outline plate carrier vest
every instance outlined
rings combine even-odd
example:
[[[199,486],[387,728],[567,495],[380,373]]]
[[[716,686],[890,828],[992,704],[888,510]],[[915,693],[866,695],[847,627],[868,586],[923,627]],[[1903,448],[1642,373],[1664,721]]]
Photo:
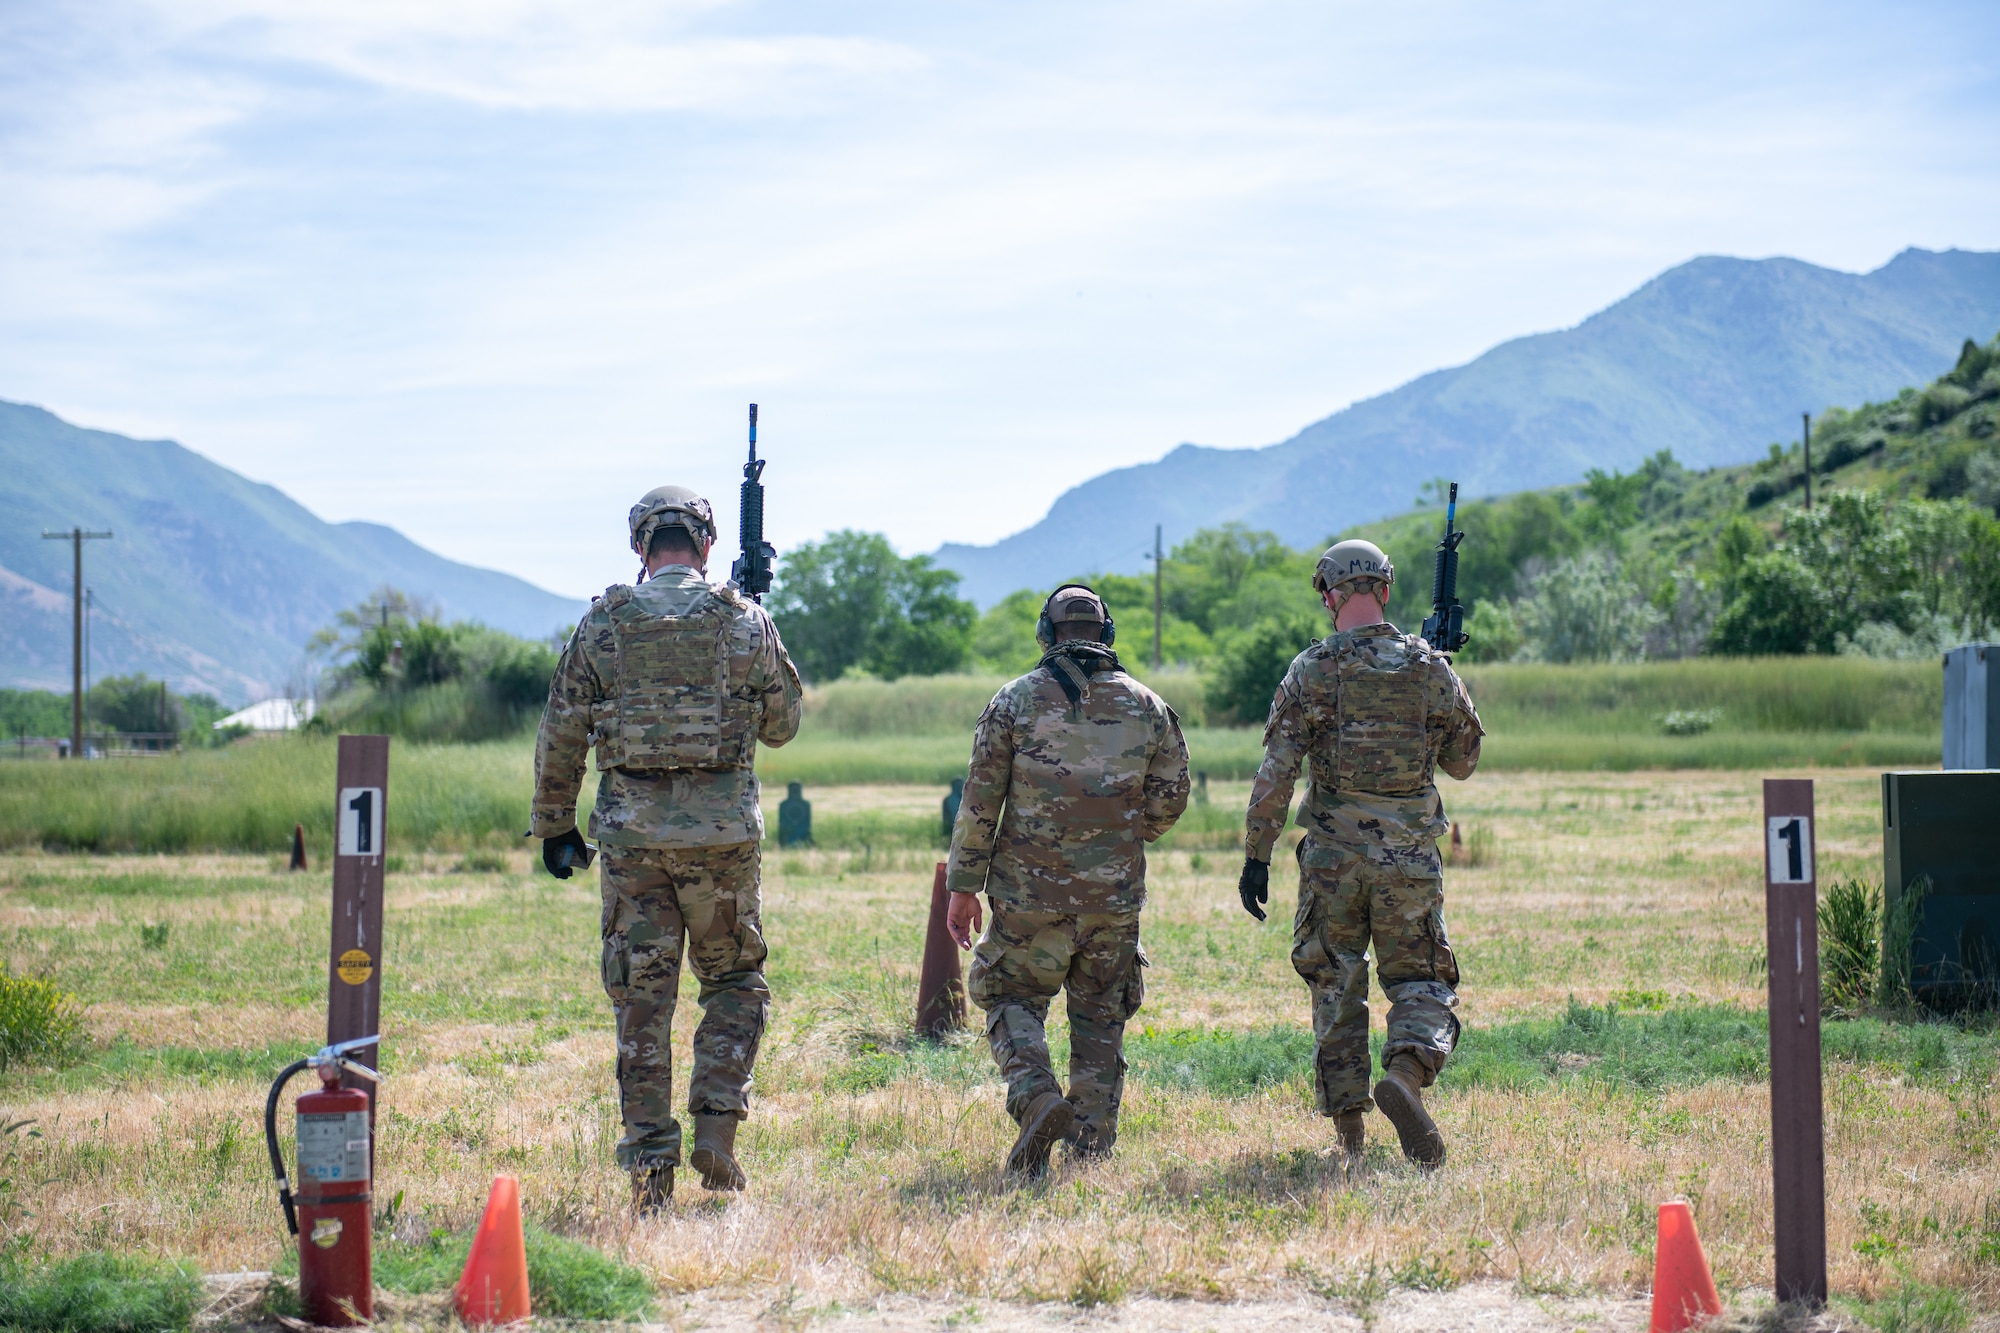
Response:
[[[1392,796],[1415,796],[1427,791],[1434,779],[1435,751],[1428,731],[1428,652],[1420,641],[1404,635],[1399,642],[1376,638],[1362,642],[1338,634],[1314,646],[1302,679],[1302,703],[1314,737],[1310,752],[1313,783],[1329,791]],[[1362,649],[1363,642],[1378,646],[1376,653]],[[1377,656],[1383,646],[1392,652]]]
[[[610,715],[597,726],[597,767],[637,770],[718,770],[750,765],[757,705],[732,696],[729,685],[730,632],[737,617],[732,603],[712,594],[698,601],[687,616],[665,616],[644,607],[631,586],[620,586],[607,594],[602,606],[611,619],[616,653],[616,690]]]

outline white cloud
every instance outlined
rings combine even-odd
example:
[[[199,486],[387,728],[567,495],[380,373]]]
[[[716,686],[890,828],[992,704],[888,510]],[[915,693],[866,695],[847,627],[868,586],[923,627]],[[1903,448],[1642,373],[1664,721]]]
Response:
[[[628,572],[614,529],[630,494],[670,475],[733,496],[743,401],[764,402],[780,543],[852,523],[886,530],[906,549],[997,537],[1031,522],[1066,485],[1189,440],[1265,444],[1346,403],[1521,332],[1572,323],[1668,265],[1703,251],[1774,254],[1869,268],[1907,243],[2000,245],[2000,136],[1991,60],[1936,39],[1996,26],[1986,10],[1895,18],[1783,5],[1614,14],[1585,5],[1052,4],[878,6],[835,14],[819,6],[178,0],[93,19],[50,8],[35,57],[0,55],[0,391],[143,434],[172,433],[331,514],[391,521],[438,548],[574,591]]]
[[[284,0],[202,0],[161,10],[183,26],[186,40],[238,49],[325,69],[380,87],[453,99],[484,107],[527,111],[648,112],[694,109],[770,109],[859,80],[909,75],[925,63],[916,52],[899,44],[861,38],[799,34],[739,37],[693,35],[685,29],[726,6],[712,3],[575,3],[571,0],[457,0],[288,3]]]

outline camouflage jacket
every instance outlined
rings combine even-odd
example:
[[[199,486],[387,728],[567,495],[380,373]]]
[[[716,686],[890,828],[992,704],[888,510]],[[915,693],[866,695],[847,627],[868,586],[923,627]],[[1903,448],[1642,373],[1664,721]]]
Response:
[[[1144,903],[1145,845],[1168,831],[1185,809],[1190,788],[1186,747],[1176,716],[1160,697],[1120,669],[1114,653],[1093,644],[1070,643],[1045,658],[1043,665],[1002,687],[979,719],[949,855],[948,887],[955,892],[988,893],[998,902],[1068,913],[1137,907]]]
[[[1254,783],[1247,821],[1246,854],[1267,863],[1286,820],[1300,766],[1310,759],[1310,788],[1300,813],[1300,824],[1317,836],[1362,853],[1427,850],[1448,826],[1432,774],[1435,767],[1463,780],[1477,765],[1483,730],[1466,689],[1445,658],[1422,639],[1383,623],[1332,635],[1296,656],[1274,696],[1264,735],[1265,753]]]
[[[726,768],[643,771],[615,768],[602,772],[588,832],[599,844],[614,848],[709,846],[761,840],[764,831],[758,780],[748,762]],[[531,834],[551,837],[573,828],[587,750],[616,712],[611,705],[618,697],[616,640],[604,598],[598,598],[561,653],[537,737]],[[797,733],[801,718],[802,682],[768,614],[727,585],[711,585],[691,566],[669,565],[631,592],[634,600],[666,615],[686,615],[710,595],[732,607],[735,616],[727,631],[726,674],[731,700],[750,707],[756,740],[781,747]]]

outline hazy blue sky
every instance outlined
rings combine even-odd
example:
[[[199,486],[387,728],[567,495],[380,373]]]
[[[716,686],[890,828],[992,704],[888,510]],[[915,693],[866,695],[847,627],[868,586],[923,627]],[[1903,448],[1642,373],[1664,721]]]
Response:
[[[904,550],[997,538],[1036,520],[1061,490],[1106,468],[1155,458],[1180,441],[1250,447],[1510,336],[1569,324],[1695,254],[1785,255],[1859,271],[1909,245],[2000,249],[2000,4],[1682,3],[1669,5],[1416,3],[579,3],[575,0],[111,0],[89,5],[0,0],[0,397],[39,403],[83,424],[175,438],[336,518],[385,520],[442,552],[578,593],[630,575],[622,513],[637,493],[669,479],[708,488],[733,529],[744,403],[763,403],[774,538],[781,546],[844,525],[887,531]]]

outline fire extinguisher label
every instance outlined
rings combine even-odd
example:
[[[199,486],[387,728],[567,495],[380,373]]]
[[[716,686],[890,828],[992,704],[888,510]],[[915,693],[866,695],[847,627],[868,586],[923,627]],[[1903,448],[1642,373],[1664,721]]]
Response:
[[[298,1157],[300,1177],[323,1182],[352,1182],[368,1180],[369,1165],[367,1112],[357,1111],[336,1114],[300,1115],[298,1125]]]
[[[340,1218],[325,1217],[314,1220],[310,1236],[311,1243],[323,1249],[331,1249],[337,1244],[343,1229],[343,1222]]]

